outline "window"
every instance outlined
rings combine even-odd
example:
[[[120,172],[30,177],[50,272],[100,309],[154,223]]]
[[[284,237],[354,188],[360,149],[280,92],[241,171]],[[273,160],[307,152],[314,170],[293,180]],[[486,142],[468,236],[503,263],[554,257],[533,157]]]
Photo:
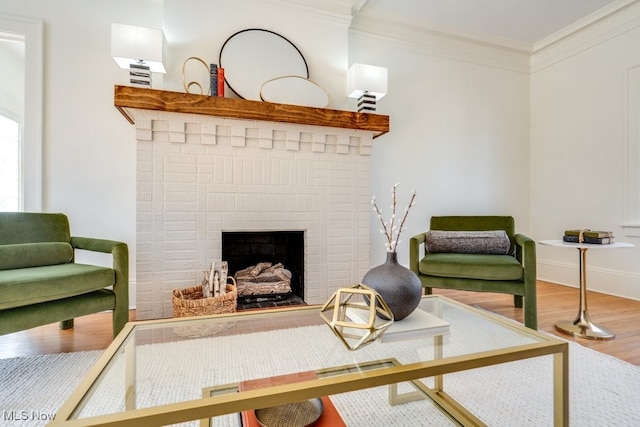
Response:
[[[3,121],[0,125],[0,184],[0,204],[12,203],[11,208],[15,208],[17,202],[17,210],[41,211],[42,206],[42,119],[43,105],[42,101],[43,87],[43,21],[27,18],[0,14],[0,38],[5,49],[0,49],[2,56],[0,60],[3,76],[11,76],[0,81],[0,117]],[[16,184],[12,177],[18,176],[18,200],[12,192]],[[0,205],[0,210],[10,210],[7,206]],[[18,145],[16,162],[16,140]],[[5,169],[5,164],[12,165]]]
[[[0,114],[0,211],[17,211],[21,210],[22,203],[21,198],[21,164],[20,123],[10,118]]]

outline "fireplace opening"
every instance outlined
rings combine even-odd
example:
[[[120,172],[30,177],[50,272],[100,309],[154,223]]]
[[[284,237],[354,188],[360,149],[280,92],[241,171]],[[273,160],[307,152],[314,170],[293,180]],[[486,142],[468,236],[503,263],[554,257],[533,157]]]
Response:
[[[281,278],[284,278],[282,271],[286,274],[290,273],[290,293],[282,289],[282,282],[275,283],[273,292],[269,291],[267,286],[262,282],[258,292],[250,292],[246,295],[238,295],[238,304],[245,304],[267,302],[273,302],[290,299],[292,296],[299,300],[304,300],[304,231],[256,231],[226,232],[222,231],[222,259],[228,262],[229,274],[235,276],[237,273],[252,267],[257,267],[255,271],[265,271],[269,263]]]

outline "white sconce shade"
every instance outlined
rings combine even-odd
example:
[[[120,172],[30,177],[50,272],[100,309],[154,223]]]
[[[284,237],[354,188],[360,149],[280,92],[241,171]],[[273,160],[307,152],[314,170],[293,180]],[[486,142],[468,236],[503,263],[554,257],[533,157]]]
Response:
[[[163,63],[164,37],[162,30],[121,24],[112,24],[111,37],[111,55],[120,68],[129,69],[132,64],[138,64],[148,66],[151,72],[160,73],[167,73]]]
[[[387,68],[383,67],[354,63],[349,69],[347,75],[347,96],[350,98],[359,98],[366,93],[374,96],[378,100],[385,96],[387,92]]]

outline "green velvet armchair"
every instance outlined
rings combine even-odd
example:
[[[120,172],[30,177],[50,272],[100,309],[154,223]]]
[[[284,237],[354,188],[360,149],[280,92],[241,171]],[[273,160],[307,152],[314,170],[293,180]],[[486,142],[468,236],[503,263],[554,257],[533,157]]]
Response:
[[[0,212],[0,335],[59,321],[62,329],[73,327],[73,319],[78,316],[110,310],[113,314],[113,336],[117,335],[128,320],[129,303],[128,278],[128,246],[122,242],[85,237],[71,237],[68,219],[64,214],[23,212]],[[79,249],[110,254],[112,259],[112,267],[75,263],[75,251]]]
[[[504,230],[508,239],[504,254],[488,253],[464,253],[469,251],[452,249],[452,252],[428,250],[431,233],[424,232],[410,238],[410,269],[418,275],[427,294],[431,293],[433,288],[442,288],[510,294],[514,296],[514,305],[522,309],[524,300],[524,325],[532,329],[537,329],[536,266],[536,255],[535,242],[524,234],[515,234],[515,220],[509,216],[433,216],[430,221],[430,231],[459,232],[463,234],[467,232],[478,232]]]

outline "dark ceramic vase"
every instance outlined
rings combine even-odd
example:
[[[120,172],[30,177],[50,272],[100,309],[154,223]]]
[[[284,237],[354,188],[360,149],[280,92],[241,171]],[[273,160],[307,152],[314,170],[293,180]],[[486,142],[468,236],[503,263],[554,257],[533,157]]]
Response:
[[[398,321],[403,319],[413,312],[419,304],[422,294],[422,286],[420,281],[416,274],[398,263],[396,252],[388,252],[386,262],[379,266],[373,268],[366,273],[362,280],[362,283],[376,290],[387,304],[394,315],[394,320]]]

